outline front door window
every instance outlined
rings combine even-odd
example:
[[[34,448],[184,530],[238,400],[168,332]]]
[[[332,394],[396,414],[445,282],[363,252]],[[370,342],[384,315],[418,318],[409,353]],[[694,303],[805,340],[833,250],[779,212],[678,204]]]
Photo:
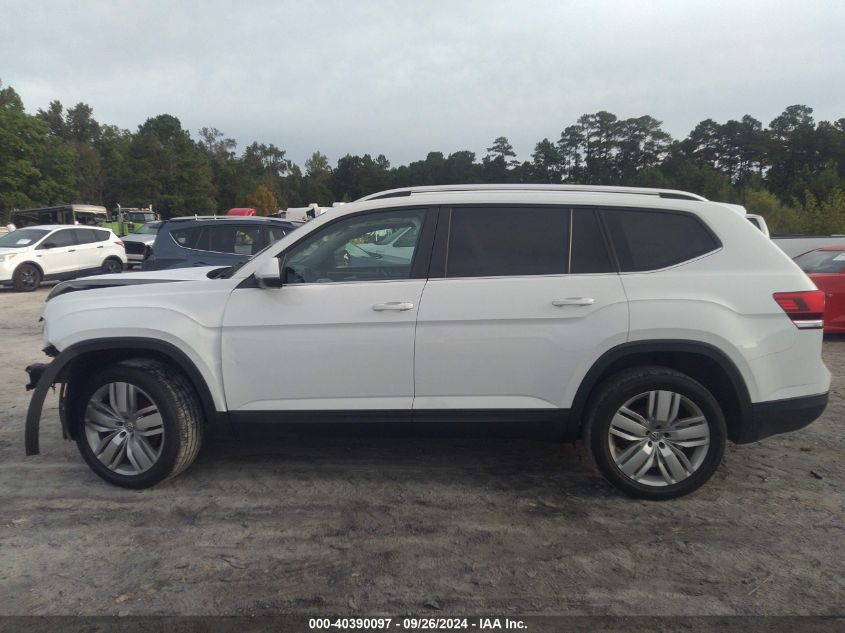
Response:
[[[410,277],[416,246],[426,210],[409,210],[405,211],[377,212],[348,218],[329,225],[295,246],[285,255],[284,284],[397,280],[406,279]],[[409,247],[385,251],[379,250],[385,235],[392,235],[399,231],[412,233],[414,238]]]

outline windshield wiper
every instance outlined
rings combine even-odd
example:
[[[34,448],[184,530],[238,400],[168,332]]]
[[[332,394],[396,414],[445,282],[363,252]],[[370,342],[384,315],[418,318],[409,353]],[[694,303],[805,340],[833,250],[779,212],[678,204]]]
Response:
[[[231,266],[226,269],[219,275],[215,278],[222,279],[228,279],[247,262],[240,262]]]

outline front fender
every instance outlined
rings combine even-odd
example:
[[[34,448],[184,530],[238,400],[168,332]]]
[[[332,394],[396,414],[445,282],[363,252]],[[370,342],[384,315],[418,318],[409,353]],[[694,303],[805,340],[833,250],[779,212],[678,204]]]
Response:
[[[183,372],[194,387],[207,422],[221,423],[226,421],[226,413],[217,410],[211,390],[202,373],[183,351],[171,344],[160,340],[141,338],[105,338],[75,344],[62,351],[48,366],[29,366],[31,381],[27,388],[32,388],[33,382],[37,379],[27,413],[25,425],[25,446],[26,456],[39,454],[39,432],[44,400],[50,388],[59,383],[66,383],[74,361],[93,358],[106,362],[119,362],[128,358],[141,357],[159,358],[171,363]],[[65,415],[61,415],[64,438],[70,436]]]
[[[40,420],[43,408],[43,404],[49,389],[58,382],[63,369],[73,360],[79,356],[75,350],[69,349],[66,353],[62,353],[48,365],[31,365],[26,368],[31,380],[26,389],[34,389],[27,412],[25,424],[25,451],[27,456],[40,454],[39,440]],[[67,436],[67,430],[63,428],[63,433]]]

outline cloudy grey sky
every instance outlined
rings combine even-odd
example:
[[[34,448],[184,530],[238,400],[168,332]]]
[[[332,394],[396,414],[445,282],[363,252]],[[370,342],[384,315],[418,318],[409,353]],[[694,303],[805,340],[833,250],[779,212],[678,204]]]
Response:
[[[676,137],[682,137],[701,119],[728,120],[749,113],[766,123],[792,103],[814,106],[817,119],[845,118],[845,4],[840,0],[675,1],[571,0],[546,1],[404,1],[288,2],[279,0],[201,1],[66,1],[0,0],[0,81],[17,89],[31,113],[57,98],[67,106],[83,100],[93,107],[96,119],[133,130],[148,117],[164,112],[176,115],[194,136],[201,126],[215,126],[244,145],[254,140],[278,144],[299,164],[317,148],[335,162],[343,153],[384,153],[394,165],[425,157],[428,151],[484,150],[497,135],[508,136],[522,159],[527,159],[537,141],[547,136],[553,140],[581,114],[606,109],[622,117],[652,114]]]

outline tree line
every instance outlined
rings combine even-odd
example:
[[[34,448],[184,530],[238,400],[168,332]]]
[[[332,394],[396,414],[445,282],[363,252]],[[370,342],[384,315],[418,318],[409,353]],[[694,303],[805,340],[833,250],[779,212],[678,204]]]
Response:
[[[520,161],[506,136],[496,138],[480,159],[473,151],[429,152],[425,159],[394,167],[384,155],[344,155],[332,166],[327,156],[316,150],[301,167],[288,158],[283,148],[255,141],[240,151],[236,142],[214,127],[202,127],[194,138],[173,115],[163,114],[148,119],[133,132],[96,121],[91,106],[82,102],[66,109],[58,100],[32,114],[27,113],[17,91],[0,83],[0,213],[4,222],[12,209],[75,202],[142,207],[150,204],[164,216],[219,212],[235,206],[254,206],[263,214],[293,206],[352,200],[379,190],[412,185],[475,183],[569,183],[673,188],[694,192],[713,200],[744,204],[750,212],[763,214],[775,233],[845,233],[845,119],[815,122],[812,107],[792,104],[766,126],[750,115],[720,123],[709,118],[699,123],[684,139],[673,139],[651,115],[622,119],[606,110],[582,116],[555,136],[538,141],[528,161]]]

